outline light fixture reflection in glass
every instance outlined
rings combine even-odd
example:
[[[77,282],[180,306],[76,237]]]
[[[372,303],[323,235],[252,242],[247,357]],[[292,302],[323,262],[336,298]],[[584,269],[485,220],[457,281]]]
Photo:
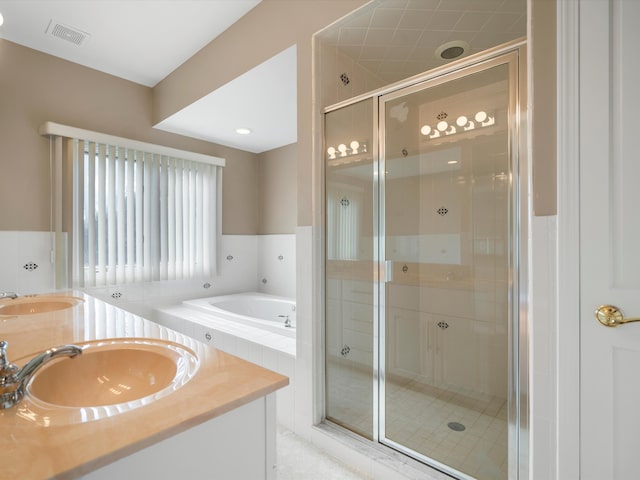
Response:
[[[487,127],[496,124],[495,116],[485,111],[479,111],[470,117],[474,120],[470,120],[468,116],[464,115],[458,116],[454,124],[449,125],[446,121],[442,120],[436,124],[435,128],[427,124],[423,125],[420,129],[420,133],[430,139],[434,139],[444,136],[449,136],[454,134],[468,131],[483,127]]]
[[[331,146],[327,147],[326,153],[329,160],[334,160],[340,157],[347,157],[358,156],[357,158],[349,159],[345,159],[345,161],[339,163],[350,163],[353,161],[358,161],[362,160],[361,155],[367,153],[367,141],[362,142],[355,140],[353,140],[348,143],[342,143],[336,146],[338,147]]]
[[[487,117],[487,116],[486,112],[482,111],[480,111],[476,113],[475,118],[476,121],[481,123],[486,121]]]
[[[447,163],[451,165],[456,164],[459,162],[456,160],[451,160],[447,162]]]

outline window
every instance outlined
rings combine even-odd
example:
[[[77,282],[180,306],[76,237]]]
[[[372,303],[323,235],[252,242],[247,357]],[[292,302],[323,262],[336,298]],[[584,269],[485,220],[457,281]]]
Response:
[[[220,214],[221,170],[220,166],[168,155],[87,140],[73,139],[73,265],[73,286],[86,287],[154,281],[210,277],[216,273],[220,230]]]

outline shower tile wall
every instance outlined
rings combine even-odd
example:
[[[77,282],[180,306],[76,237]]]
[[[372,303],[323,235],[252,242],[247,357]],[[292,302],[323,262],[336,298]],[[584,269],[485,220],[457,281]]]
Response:
[[[0,231],[0,274],[0,292],[11,291],[23,294],[47,292],[53,290],[53,268],[51,260],[52,256],[52,234],[48,232],[14,231]]]

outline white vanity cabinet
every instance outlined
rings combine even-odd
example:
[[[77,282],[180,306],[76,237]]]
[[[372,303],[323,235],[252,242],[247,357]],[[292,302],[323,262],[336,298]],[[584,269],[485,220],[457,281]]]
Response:
[[[188,480],[212,479],[221,480],[276,480],[276,425],[275,392],[184,431],[85,475],[86,480],[140,479],[169,480],[179,479]]]

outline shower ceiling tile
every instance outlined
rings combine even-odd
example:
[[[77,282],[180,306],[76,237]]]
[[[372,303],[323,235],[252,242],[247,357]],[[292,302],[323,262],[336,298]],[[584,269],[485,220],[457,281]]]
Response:
[[[391,63],[403,62],[408,58],[411,53],[411,49],[403,46],[390,45],[387,50],[387,56],[390,60],[388,61]]]
[[[370,28],[397,28],[404,14],[404,8],[380,8],[375,10],[370,23]]]
[[[466,11],[465,10],[474,12],[485,11],[493,11],[500,7],[504,0],[475,0],[471,2],[468,0],[444,0],[439,4],[439,9],[444,10]]]
[[[504,0],[504,3],[500,6],[499,10],[503,12],[512,12],[521,13],[526,12],[526,0]]]
[[[363,46],[358,60],[382,60],[386,59],[386,55],[387,47],[382,45],[376,46],[372,46],[366,45]]]
[[[350,57],[353,59],[359,59],[361,56],[362,46],[361,44],[359,45],[345,46],[340,49],[341,52]]]
[[[448,31],[453,30],[456,24],[460,19],[462,17],[463,13],[459,11],[436,11],[433,15],[429,24],[428,27],[429,30],[443,30]]]
[[[445,30],[440,31],[424,31],[417,44],[415,46],[420,47],[428,48],[431,52],[433,54],[438,46],[447,41],[450,37],[450,32]]]
[[[406,7],[409,9],[416,9],[433,10],[437,9],[440,3],[440,0],[410,0]]]
[[[405,12],[397,28],[405,30],[408,29],[424,30],[425,26],[429,24],[433,16],[434,12],[433,10],[419,10],[409,9],[405,11]]]
[[[390,43],[390,46],[412,47],[415,46],[420,37],[422,33],[421,30],[402,30],[400,29],[395,31],[394,35]]]
[[[379,70],[381,66],[385,63],[381,60],[363,60],[358,62],[362,67],[374,73],[378,73]]]
[[[367,46],[386,46],[390,44],[393,38],[395,30],[391,29],[383,29],[376,28],[372,29],[369,29],[366,39]]]
[[[339,37],[339,41],[340,45],[344,46],[351,45],[360,45],[364,43],[367,36],[368,30],[367,28],[362,28],[346,28],[340,29]]]
[[[520,13],[495,13],[485,26],[485,30],[490,32],[491,31],[502,31],[504,32],[511,31],[513,25],[517,23],[521,19],[526,16]]]
[[[456,24],[453,30],[456,31],[478,31],[482,30],[483,26],[494,16],[490,13],[482,12],[468,12],[463,14],[459,21]]]

